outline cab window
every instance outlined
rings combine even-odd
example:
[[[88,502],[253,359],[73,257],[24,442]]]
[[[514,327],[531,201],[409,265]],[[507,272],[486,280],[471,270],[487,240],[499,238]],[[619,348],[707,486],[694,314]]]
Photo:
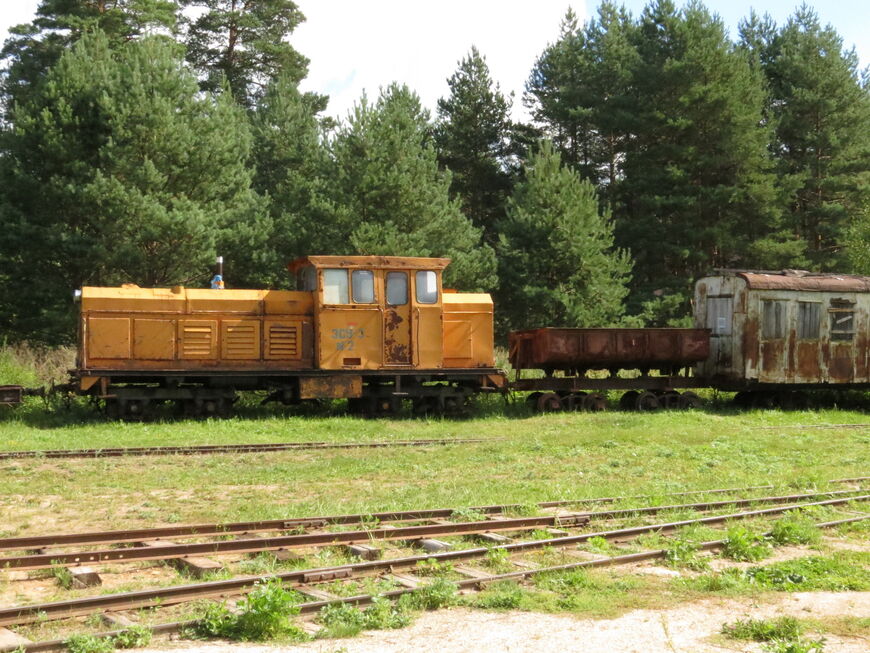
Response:
[[[323,304],[349,304],[348,285],[348,271],[344,269],[323,269]]]
[[[408,275],[404,272],[388,272],[386,276],[386,303],[391,306],[400,306],[408,303]]]
[[[312,292],[316,290],[316,269],[312,266],[306,266],[299,271],[297,277],[297,289],[301,291]]]
[[[351,275],[353,301],[356,303],[370,304],[375,302],[374,279],[374,275],[372,271],[368,270],[354,270]]]
[[[419,304],[433,304],[438,302],[437,277],[435,271],[418,271],[416,274],[416,299]]]

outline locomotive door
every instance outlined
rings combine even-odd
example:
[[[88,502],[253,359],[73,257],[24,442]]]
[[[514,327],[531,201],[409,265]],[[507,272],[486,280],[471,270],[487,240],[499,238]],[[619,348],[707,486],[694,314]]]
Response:
[[[387,366],[407,366],[412,364],[411,346],[412,342],[412,329],[409,275],[407,271],[386,271],[384,278],[385,290],[384,294],[383,363]]]

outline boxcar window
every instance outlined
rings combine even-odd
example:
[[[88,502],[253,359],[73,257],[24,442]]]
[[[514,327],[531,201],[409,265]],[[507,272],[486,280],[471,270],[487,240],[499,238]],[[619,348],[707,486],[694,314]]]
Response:
[[[798,302],[798,322],[797,337],[800,339],[819,339],[821,321],[821,304],[817,302]]]
[[[323,304],[349,304],[348,286],[348,271],[345,269],[323,269]]]
[[[787,301],[775,300],[764,300],[763,305],[762,328],[762,339],[777,339],[785,337],[785,322],[787,305]]]
[[[388,305],[395,306],[404,305],[408,303],[408,277],[406,272],[388,272],[386,276],[386,300]]]
[[[374,275],[372,271],[368,270],[354,270],[351,276],[353,301],[356,303],[365,303],[367,304],[375,302],[374,280]]]
[[[707,300],[707,312],[706,325],[711,331],[713,336],[727,336],[732,334],[732,315],[733,297],[709,297]]]
[[[416,274],[416,298],[418,303],[425,304],[432,304],[436,303],[438,299],[437,282],[437,278],[434,271],[418,271]]]
[[[830,312],[831,328],[831,340],[842,341],[852,341],[854,334],[854,310],[838,310]]]

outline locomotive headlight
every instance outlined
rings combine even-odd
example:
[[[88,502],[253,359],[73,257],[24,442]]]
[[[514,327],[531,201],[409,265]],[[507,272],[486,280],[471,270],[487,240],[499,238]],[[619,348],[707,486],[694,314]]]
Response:
[[[81,299],[82,295],[82,291],[81,289],[78,289],[74,290],[73,295],[74,302],[79,302]]]

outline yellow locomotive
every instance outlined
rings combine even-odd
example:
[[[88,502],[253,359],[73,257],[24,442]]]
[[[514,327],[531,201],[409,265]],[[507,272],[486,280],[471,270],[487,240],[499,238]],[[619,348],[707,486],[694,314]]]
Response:
[[[222,290],[175,288],[144,289],[129,284],[118,288],[84,287],[81,294],[80,337],[76,374],[78,391],[103,399],[110,413],[127,419],[145,414],[154,403],[177,401],[189,415],[223,414],[228,411],[240,390],[270,390],[269,398],[291,404],[307,400],[347,398],[351,409],[368,415],[396,412],[407,399],[418,413],[457,411],[472,393],[503,389],[506,379],[493,363],[493,302],[488,294],[458,292],[442,289],[442,274],[449,259],[369,256],[310,256],[293,261],[288,267],[298,280],[298,290]]]

